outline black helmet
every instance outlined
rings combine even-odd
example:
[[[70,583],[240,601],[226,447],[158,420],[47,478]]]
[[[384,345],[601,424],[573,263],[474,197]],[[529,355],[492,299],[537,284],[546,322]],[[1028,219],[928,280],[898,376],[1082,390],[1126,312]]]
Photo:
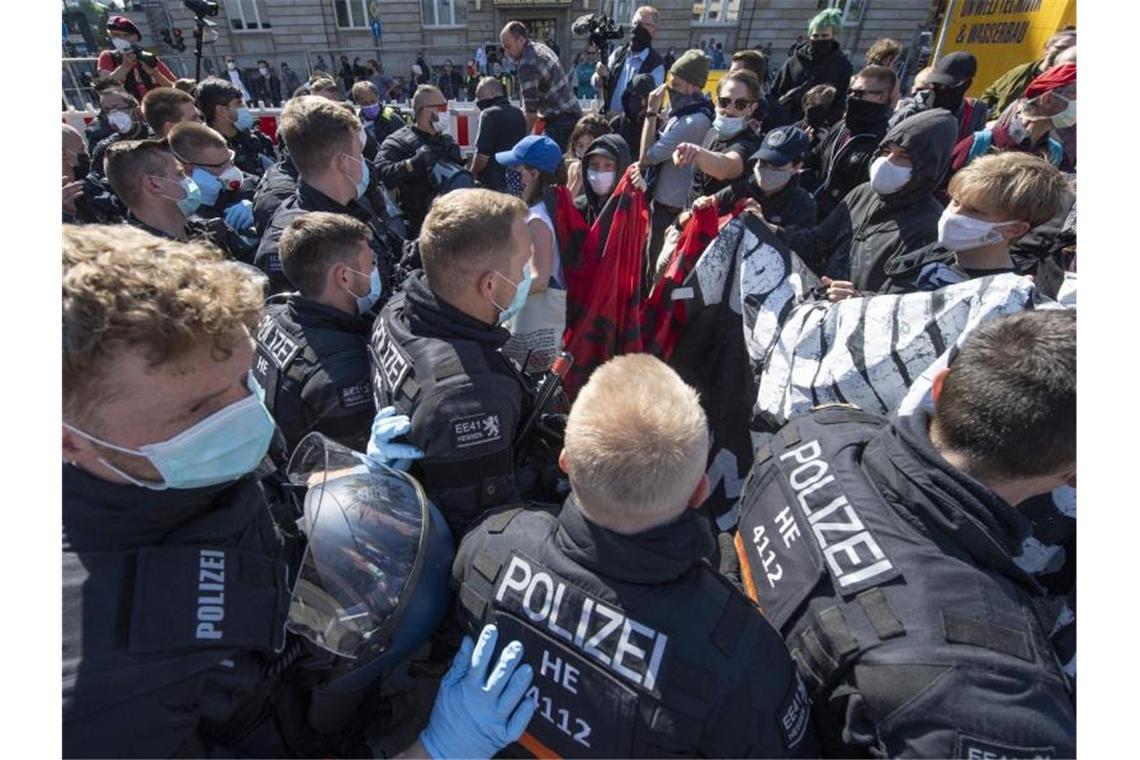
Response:
[[[449,582],[454,552],[452,536],[441,514],[427,499],[420,484],[406,473],[384,466],[315,432],[300,441],[286,469],[293,484],[307,488],[301,526],[309,539],[292,596],[287,628],[343,661],[320,690],[331,698],[342,685],[343,691],[362,695],[361,688],[396,667],[433,634],[450,606]],[[336,730],[355,710],[325,709],[313,702],[309,719],[318,730]],[[328,715],[318,720],[314,709]]]

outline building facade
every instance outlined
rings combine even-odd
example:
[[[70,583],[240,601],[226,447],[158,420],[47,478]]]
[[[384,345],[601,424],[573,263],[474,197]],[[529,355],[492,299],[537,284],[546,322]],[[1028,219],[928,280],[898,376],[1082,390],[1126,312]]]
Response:
[[[582,14],[605,12],[627,27],[638,0],[219,0],[220,10],[204,46],[204,74],[221,72],[225,56],[232,56],[241,69],[255,69],[258,59],[266,59],[276,71],[286,61],[302,79],[318,67],[335,74],[344,55],[350,63],[376,58],[390,75],[407,77],[420,50],[434,68],[448,58],[461,68],[481,44],[498,44],[498,32],[510,19],[525,21],[536,39],[554,39],[566,64],[585,48],[586,38],[571,34],[571,23]],[[946,4],[946,0],[707,0],[700,2],[657,0],[662,28],[654,45],[663,55],[671,46],[677,54],[692,46],[723,44],[727,59],[735,49],[747,47],[770,48],[774,66],[782,62],[811,17],[827,6],[840,7],[845,14],[840,42],[858,68],[869,45],[880,36],[891,36],[919,53]],[[193,15],[180,0],[146,0],[130,3],[127,13],[144,31],[143,43],[172,63],[177,73],[193,75]],[[162,40],[162,31],[180,30],[187,49],[179,53]]]

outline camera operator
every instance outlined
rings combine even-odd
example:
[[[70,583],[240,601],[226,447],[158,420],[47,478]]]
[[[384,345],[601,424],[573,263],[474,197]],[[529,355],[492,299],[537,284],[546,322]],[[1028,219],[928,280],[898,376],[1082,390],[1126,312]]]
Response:
[[[654,78],[654,87],[660,87],[664,82],[665,74],[664,59],[652,46],[652,41],[659,29],[659,11],[652,6],[647,5],[637,8],[631,20],[630,43],[619,47],[612,53],[607,64],[598,64],[593,80],[594,86],[603,90],[603,101],[608,112],[623,114],[623,97],[630,82],[637,74],[648,74]]]
[[[141,100],[149,90],[158,87],[173,87],[175,77],[168,67],[157,56],[140,48],[141,33],[137,26],[129,19],[123,16],[115,15],[108,18],[106,28],[114,48],[100,52],[97,65],[100,77],[108,77],[124,85],[126,90]]]

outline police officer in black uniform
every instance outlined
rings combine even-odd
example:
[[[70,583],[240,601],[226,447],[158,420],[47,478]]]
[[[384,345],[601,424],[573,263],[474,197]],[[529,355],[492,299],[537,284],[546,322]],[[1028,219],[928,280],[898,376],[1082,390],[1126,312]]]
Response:
[[[377,167],[382,183],[398,195],[397,201],[403,211],[407,226],[409,238],[416,238],[434,197],[440,193],[440,183],[433,175],[433,170],[440,161],[461,168],[464,164],[459,146],[445,131],[447,122],[443,110],[448,102],[439,89],[431,85],[421,85],[416,91],[412,101],[415,122],[398,130],[383,140],[377,158]]]
[[[209,77],[201,82],[195,91],[198,107],[206,123],[225,138],[229,147],[235,152],[235,164],[245,173],[260,177],[269,166],[277,160],[272,140],[256,127],[254,115],[244,104],[241,90],[231,82],[217,77]]]
[[[380,294],[380,281],[368,240],[371,234],[367,226],[347,215],[311,211],[294,218],[281,237],[280,253],[283,270],[300,291],[273,298],[257,331],[257,351],[253,365],[255,377],[265,391],[265,403],[285,437],[287,450],[292,452],[301,439],[314,430],[357,451],[364,451],[375,413],[370,385],[368,342],[372,325],[371,310]]]
[[[1073,310],[1025,311],[979,326],[932,385],[933,413],[922,410],[892,423],[845,406],[823,407],[790,422],[759,450],[743,494],[737,546],[746,587],[784,637],[810,692],[825,753],[837,756],[998,757],[1075,757],[1075,709],[1066,678],[1048,639],[1054,620],[1043,625],[1034,610],[1043,588],[1013,560],[1031,526],[1017,505],[1076,479],[1076,319]]]
[[[371,169],[363,155],[362,124],[350,110],[319,96],[304,96],[290,99],[282,110],[280,130],[300,179],[294,194],[278,207],[261,240],[254,263],[269,276],[271,292],[278,293],[295,289],[282,270],[278,250],[281,235],[293,218],[305,212],[316,211],[345,214],[365,224],[371,231],[369,244],[375,255],[386,299],[395,284],[396,266],[401,254],[401,240],[386,225],[382,209],[374,211],[360,202],[369,187]]]
[[[253,348],[246,326],[261,308],[261,287],[251,274],[228,264],[210,247],[168,241],[129,227],[65,226],[63,266],[63,755],[90,757],[242,756],[366,756],[358,729],[376,697],[359,691],[346,716],[324,698],[334,683],[323,676],[337,659],[326,650],[360,652],[361,637],[331,635],[375,628],[374,604],[346,613],[344,588],[319,588],[322,564],[368,596],[379,586],[395,589],[391,572],[379,583],[365,561],[389,563],[388,540],[411,529],[411,540],[394,546],[413,555],[434,542],[422,499],[410,500],[407,480],[349,451],[335,464],[318,455],[316,469],[347,474],[363,460],[365,471],[334,482],[303,477],[295,485],[306,494],[302,530],[313,538],[302,560],[301,511],[261,474],[274,425],[249,376]],[[420,757],[488,757],[520,735],[534,708],[522,697],[530,682],[529,667],[516,667],[523,652],[513,641],[492,670],[496,631],[484,630],[477,645],[468,639],[444,679],[427,727],[407,753]],[[417,577],[434,577],[439,586],[421,586],[408,575],[399,601],[405,615],[372,640],[406,652],[425,641],[430,629],[404,627],[408,609],[435,609],[435,624],[446,607],[447,566],[425,556]],[[326,648],[318,649],[291,631],[316,623]],[[290,612],[290,592],[296,584],[309,609],[296,619]],[[319,736],[333,721],[350,726],[347,734]],[[392,482],[404,482],[401,513],[395,507]],[[310,503],[322,491],[334,497],[328,508]],[[374,438],[368,451],[382,451],[391,441]],[[443,596],[421,608],[421,594]],[[408,631],[417,635],[396,648]]]
[[[187,175],[164,141],[149,139],[117,143],[109,149],[106,162],[108,183],[128,209],[127,222],[154,235],[176,240],[203,239],[220,248],[231,258],[246,263],[252,261],[253,243],[228,227],[222,218],[206,219],[195,214],[201,202],[201,191],[192,178]]]
[[[457,539],[479,513],[517,497],[512,449],[525,412],[526,384],[515,366],[500,350],[511,335],[501,325],[524,303],[529,287],[530,238],[525,225],[526,207],[517,198],[475,188],[437,198],[418,238],[424,271],[413,272],[377,318],[370,345],[376,408],[390,406],[412,419],[408,440],[426,453],[411,469],[448,520]]]
[[[695,392],[659,359],[643,354],[617,357],[596,370],[579,394],[569,416],[561,462],[574,489],[561,511],[512,506],[486,516],[462,542],[454,565],[462,622],[471,630],[489,621],[523,642],[536,679],[530,693],[539,708],[520,744],[532,755],[570,757],[812,757],[816,749],[806,691],[779,636],[753,603],[717,572],[718,546],[709,522],[697,509],[707,494],[706,457],[709,444],[707,422]]]

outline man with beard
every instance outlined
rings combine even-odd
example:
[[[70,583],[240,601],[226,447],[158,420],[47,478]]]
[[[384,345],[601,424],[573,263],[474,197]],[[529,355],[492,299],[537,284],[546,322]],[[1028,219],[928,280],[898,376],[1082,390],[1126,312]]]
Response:
[[[772,86],[772,94],[783,112],[783,119],[780,123],[793,123],[803,118],[801,100],[806,91],[815,85],[824,83],[834,85],[837,90],[830,121],[835,122],[841,118],[847,90],[853,71],[852,63],[842,54],[838,41],[834,38],[840,29],[842,12],[838,9],[829,8],[816,15],[809,23],[810,40],[797,47],[781,68]]]

